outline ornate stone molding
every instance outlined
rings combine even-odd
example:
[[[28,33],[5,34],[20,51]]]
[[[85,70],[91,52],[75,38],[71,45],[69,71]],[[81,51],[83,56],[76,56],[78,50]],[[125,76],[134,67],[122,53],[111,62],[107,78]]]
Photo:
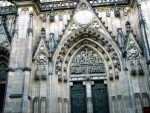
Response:
[[[116,97],[115,96],[111,96],[111,98],[114,102],[116,99]]]
[[[96,54],[100,52],[104,57],[107,62],[113,61],[113,63],[108,63],[109,68],[110,67],[112,67],[108,69],[111,70],[114,68],[119,72],[121,69],[121,63],[119,59],[120,57],[117,50],[118,49],[116,45],[114,46],[112,42],[104,35],[101,33],[93,31],[93,29],[89,28],[82,28],[76,31],[70,36],[64,40],[60,47],[60,49],[56,50],[57,52],[55,60],[55,74],[58,74],[63,75],[61,70],[64,70],[62,71],[66,72],[67,66],[72,55],[77,51],[75,50],[79,51],[75,54],[74,58],[79,56],[78,55],[82,51],[82,47],[85,48],[90,48],[93,52],[94,50],[93,56],[95,52]],[[63,65],[63,63],[66,63],[67,65]],[[81,47],[80,51],[77,50]],[[101,44],[103,41],[104,45]],[[95,51],[95,48],[97,50],[99,51]],[[89,38],[89,37],[93,37],[94,38]],[[79,55],[80,56],[82,56],[83,55]],[[73,61],[75,59],[71,60]],[[87,69],[86,67],[85,71]],[[86,72],[87,71],[83,72],[86,73]],[[72,75],[74,75],[73,72]],[[67,58],[66,56],[67,54]],[[88,36],[85,36],[86,35]],[[77,43],[74,43],[75,42]],[[85,60],[85,57],[84,58]],[[61,60],[62,59],[64,60]]]
[[[1,15],[12,14],[16,14],[18,10],[15,6],[8,6],[4,7],[0,7],[0,13]]]
[[[41,3],[38,1],[38,5],[42,11],[52,10],[51,9],[53,8],[55,10],[70,9],[74,9],[78,3],[78,1],[64,1],[58,2],[60,1],[56,2],[50,2],[47,4],[43,3],[45,2]],[[129,4],[129,0],[126,0],[112,1],[111,2],[108,0],[103,1],[101,0],[98,1],[94,0],[95,1],[91,0],[88,2],[94,7],[101,6],[116,5],[114,4],[120,5],[124,5],[122,4],[127,5]]]
[[[135,93],[134,95],[135,99],[140,99],[140,93]]]
[[[67,103],[68,102],[68,98],[64,98],[64,102]]]
[[[117,95],[117,99],[120,100],[122,99],[122,95]]]
[[[58,102],[62,102],[62,98],[60,97],[58,97]]]

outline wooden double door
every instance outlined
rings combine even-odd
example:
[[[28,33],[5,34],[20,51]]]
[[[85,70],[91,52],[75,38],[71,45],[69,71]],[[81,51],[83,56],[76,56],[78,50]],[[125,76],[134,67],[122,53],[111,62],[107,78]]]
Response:
[[[103,81],[95,81],[91,88],[92,96],[93,113],[109,113],[109,109],[108,96],[107,85],[103,83],[105,82]],[[72,90],[70,90],[71,100],[71,113],[87,113],[87,101],[86,90],[86,86],[81,83],[83,82],[74,82],[70,89]]]

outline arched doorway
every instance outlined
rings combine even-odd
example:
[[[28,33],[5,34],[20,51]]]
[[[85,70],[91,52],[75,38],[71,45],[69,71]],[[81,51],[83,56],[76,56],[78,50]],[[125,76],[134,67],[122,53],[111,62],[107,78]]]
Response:
[[[111,86],[110,81],[114,76],[112,75],[115,73],[120,73],[122,69],[121,64],[121,53],[117,46],[110,37],[108,37],[98,31],[94,29],[88,28],[81,28],[73,33],[65,39],[61,43],[59,47],[56,51],[54,56],[55,74],[56,75],[58,75],[58,81],[60,81],[64,80],[67,84],[59,87],[64,87],[66,95],[65,93],[64,95],[68,98],[69,106],[68,104],[69,112],[72,113],[78,112],[83,113],[109,113],[109,109],[113,106],[111,102],[109,102],[109,99],[114,96],[113,86]],[[116,79],[118,75],[119,74],[116,74]],[[61,112],[61,107],[60,110]]]
[[[7,79],[8,66],[9,58],[9,54],[8,50],[4,47],[0,47],[0,112],[3,112],[4,102],[6,89]]]
[[[78,50],[77,54],[75,53],[76,54],[71,62],[70,69],[70,80],[72,84],[70,87],[70,93],[71,109],[71,113],[89,113],[87,112],[94,113],[109,113],[108,94],[106,81],[107,79],[107,74],[104,61],[104,58],[101,58],[102,54],[101,56],[100,53],[96,52],[98,50],[95,50],[95,51],[86,44]]]

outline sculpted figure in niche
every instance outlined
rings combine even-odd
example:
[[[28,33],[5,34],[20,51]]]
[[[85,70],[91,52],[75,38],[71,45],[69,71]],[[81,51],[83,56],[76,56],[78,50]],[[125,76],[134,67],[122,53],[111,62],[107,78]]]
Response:
[[[131,75],[136,75],[136,72],[135,67],[133,61],[131,61],[130,64],[131,71]]]
[[[115,3],[114,11],[115,17],[120,17],[120,13],[119,8]]]
[[[141,64],[140,61],[137,61],[137,65],[139,74],[142,75],[144,74],[144,72]]]
[[[118,28],[117,30],[118,34],[117,39],[118,45],[123,53],[124,52],[125,52],[126,41],[127,41],[124,36],[121,28]]]
[[[54,51],[55,46],[54,33],[50,33],[49,44],[48,42],[50,55],[51,57]]]

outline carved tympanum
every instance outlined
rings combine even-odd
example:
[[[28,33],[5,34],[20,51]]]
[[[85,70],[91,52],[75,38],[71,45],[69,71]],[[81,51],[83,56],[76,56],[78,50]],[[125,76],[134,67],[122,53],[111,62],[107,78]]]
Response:
[[[92,50],[88,48],[85,48],[79,52],[74,58],[71,65],[71,74],[83,74],[88,72],[89,73],[105,73],[105,69],[104,64],[102,60],[98,54]]]

